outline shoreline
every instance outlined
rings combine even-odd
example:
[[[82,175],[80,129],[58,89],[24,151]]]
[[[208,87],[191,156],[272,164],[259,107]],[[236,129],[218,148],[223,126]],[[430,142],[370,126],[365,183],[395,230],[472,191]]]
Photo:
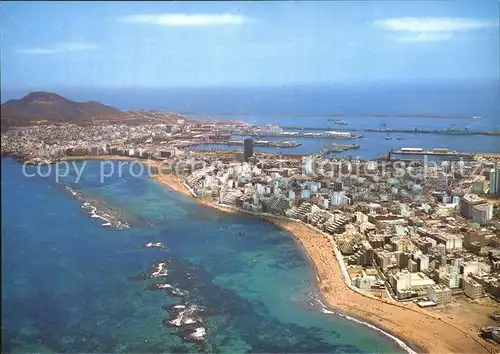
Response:
[[[319,302],[322,307],[322,312],[326,314],[333,314],[363,325],[377,332],[381,335],[389,338],[397,345],[408,353],[412,354],[429,352],[413,341],[403,338],[393,331],[380,324],[373,321],[368,318],[349,312],[344,311],[336,306],[332,306],[325,294],[324,290],[321,286],[321,277],[315,260],[308,251],[307,245],[303,243],[300,236],[289,228],[289,225],[295,223],[304,227],[308,227],[307,225],[298,220],[292,220],[271,215],[259,215],[255,213],[240,210],[234,207],[216,203],[207,199],[197,197],[191,189],[174,174],[166,174],[164,175],[155,175],[151,177],[161,184],[171,188],[174,192],[178,192],[184,195],[192,198],[198,203],[205,206],[216,209],[222,212],[233,214],[245,214],[268,222],[281,229],[290,233],[293,237],[295,241],[301,248],[314,270],[316,276],[320,299]],[[334,263],[338,264],[336,258]],[[290,223],[287,225],[282,223]]]
[[[223,212],[250,215],[267,221],[285,231],[289,232],[301,247],[314,269],[317,277],[320,296],[323,301],[323,309],[332,313],[364,325],[391,339],[400,347],[410,353],[496,353],[494,348],[489,349],[486,344],[480,342],[481,338],[474,338],[475,333],[468,333],[441,319],[441,316],[433,314],[428,311],[411,308],[411,304],[403,304],[381,300],[352,290],[345,282],[340,265],[337,260],[331,243],[325,236],[313,227],[298,220],[292,220],[271,215],[262,215],[237,209],[195,196],[184,183],[179,181],[177,176],[170,174],[153,179],[187,196],[193,197],[197,203],[213,208]],[[429,324],[433,325],[429,328],[425,326]]]
[[[390,338],[402,348],[409,352],[448,353],[493,353],[497,352],[496,348],[487,342],[483,342],[477,333],[467,327],[463,330],[443,319],[443,314],[433,314],[427,310],[411,308],[411,304],[403,304],[381,300],[353,290],[345,281],[340,264],[336,258],[331,240],[323,233],[300,221],[278,216],[259,214],[238,209],[234,207],[222,205],[204,198],[198,198],[190,188],[174,173],[161,173],[148,176],[163,185],[169,186],[172,190],[194,198],[196,202],[225,212],[251,215],[265,220],[290,233],[301,247],[315,270],[321,299],[326,303],[327,307],[322,303],[323,309],[346,318],[363,324]],[[147,166],[158,167],[162,161],[144,160],[123,156],[100,155],[94,156],[68,157],[59,160],[119,160],[136,161]]]

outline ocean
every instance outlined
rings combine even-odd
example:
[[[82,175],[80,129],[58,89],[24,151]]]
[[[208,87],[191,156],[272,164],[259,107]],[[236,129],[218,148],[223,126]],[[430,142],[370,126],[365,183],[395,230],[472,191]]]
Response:
[[[500,131],[500,81],[466,81],[400,83],[308,85],[275,87],[215,87],[193,88],[135,88],[105,89],[94,88],[84,89],[61,88],[56,91],[69,99],[82,101],[96,100],[123,110],[146,109],[172,111],[191,117],[206,117],[222,119],[236,119],[255,124],[271,124],[287,126],[318,127],[333,130],[340,128],[366,129],[386,127],[396,129],[421,129],[466,128],[472,130]],[[365,159],[374,159],[393,148],[416,147],[427,149],[439,148],[467,152],[500,152],[500,136],[467,135],[410,134],[365,132],[360,140],[337,140],[301,138],[292,139],[303,144],[296,148],[274,148],[256,147],[255,151],[289,154],[310,154],[319,153],[321,149],[334,143],[357,143],[361,148],[330,156],[334,158],[348,155]],[[460,116],[477,116],[481,119],[428,119],[415,117],[405,118],[370,118],[338,117],[348,122],[348,126],[335,125],[324,115],[333,113],[348,114],[389,114]],[[12,91],[2,93],[2,100],[21,97],[28,92]],[[229,148],[214,145],[205,145],[197,148],[214,149]],[[314,117],[298,117],[297,114],[318,114]],[[268,141],[274,138],[263,137]]]
[[[174,192],[143,174],[137,177],[137,171],[125,168],[121,178],[116,175],[103,183],[99,181],[100,161],[86,163],[82,178],[78,181],[74,169],[57,184],[54,175],[25,177],[19,164],[12,159],[2,158],[2,353],[55,352],[302,352],[400,353],[405,351],[389,338],[368,327],[332,313],[322,305],[313,268],[303,251],[290,234],[267,222],[250,216],[226,213],[198,204],[191,198]],[[118,219],[130,227],[118,229],[105,225]],[[146,242],[162,242],[166,248],[144,248]],[[85,203],[92,204],[95,209],[83,208]]]
[[[404,352],[395,342],[368,327],[329,312],[321,304],[313,268],[291,235],[262,220],[242,215],[226,214],[198,204],[192,199],[173,192],[144,175],[137,178],[126,172],[120,179],[116,176],[99,183],[99,162],[88,162],[82,178],[77,184],[75,172],[56,184],[54,176],[26,178],[15,161],[2,158],[2,352],[376,352]],[[471,115],[483,117],[476,120],[453,119],[345,118],[351,128],[376,128],[384,124],[393,128],[467,128],[471,130],[500,130],[500,91],[498,83],[451,83],[443,84],[370,85],[361,87],[348,85],[269,88],[109,89],[61,89],[56,92],[72,100],[95,100],[124,110],[145,109],[174,111],[193,116],[239,119],[252,123],[335,128],[322,114],[338,113],[357,114]],[[365,159],[374,158],[396,147],[448,148],[459,151],[500,152],[500,137],[401,134],[404,140],[385,140],[386,133],[365,133],[364,138],[355,141],[361,148],[344,153]],[[304,145],[296,149],[282,149],[283,153],[315,153],[333,141],[298,138]],[[164,242],[167,249],[144,248],[143,243]],[[21,97],[28,92],[2,93],[2,99]],[[131,227],[118,230],[102,224],[117,223]],[[296,117],[302,113],[317,113],[319,117]],[[204,341],[191,341],[193,335]],[[160,289],[150,289],[159,283]]]

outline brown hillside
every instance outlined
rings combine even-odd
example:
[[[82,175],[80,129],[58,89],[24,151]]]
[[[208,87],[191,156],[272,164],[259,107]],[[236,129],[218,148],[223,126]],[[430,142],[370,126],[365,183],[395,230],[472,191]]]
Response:
[[[1,120],[2,128],[13,126],[21,126],[38,121],[61,122],[72,122],[82,117],[95,115],[100,116],[107,113],[117,113],[119,110],[94,101],[84,102],[77,102],[69,100],[57,94],[45,92],[32,92],[21,99],[16,99],[10,100],[1,105]]]

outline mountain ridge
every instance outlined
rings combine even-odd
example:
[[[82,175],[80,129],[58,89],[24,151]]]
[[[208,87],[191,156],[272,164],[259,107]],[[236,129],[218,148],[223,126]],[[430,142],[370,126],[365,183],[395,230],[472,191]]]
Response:
[[[96,101],[79,102],[70,100],[58,94],[44,91],[34,91],[29,93],[22,98],[9,100],[1,105],[1,116],[0,114],[2,128],[28,125],[33,122],[44,121],[57,123],[66,122],[78,122],[79,118],[87,116],[108,114],[121,112],[118,109],[108,106]]]

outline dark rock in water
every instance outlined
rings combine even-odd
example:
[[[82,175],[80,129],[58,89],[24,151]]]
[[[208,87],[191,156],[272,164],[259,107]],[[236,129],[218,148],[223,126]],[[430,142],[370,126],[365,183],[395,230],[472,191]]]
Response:
[[[168,320],[166,319],[167,320],[163,320],[163,325],[168,328],[177,328],[179,327],[173,324]]]
[[[162,290],[166,292],[171,296],[177,296],[181,297],[185,296],[189,294],[189,292],[185,291],[184,291],[169,284],[157,284],[159,283],[151,285],[147,288],[150,290]]]
[[[188,295],[189,293],[189,292],[181,290],[177,288],[175,288],[166,291],[172,296],[178,296],[182,297]]]
[[[172,311],[177,313],[181,311],[186,308],[186,305],[184,304],[175,304],[171,305],[165,305],[164,308],[170,315]]]
[[[187,327],[184,331],[183,341],[190,341],[201,342],[205,340],[206,332],[205,328],[201,326],[198,326],[193,329],[191,328],[187,329]]]
[[[140,281],[144,280],[149,279],[149,275],[144,273],[143,274],[135,275],[136,276],[131,276],[127,278],[130,281]]]
[[[194,305],[174,305],[172,306],[166,306],[165,308],[169,314],[169,320],[164,321],[164,326],[171,328],[178,328],[182,331],[182,335],[188,335],[196,330],[197,328],[202,327],[202,320],[198,313],[201,309]]]
[[[162,262],[156,262],[153,266],[151,270],[151,277],[164,277],[168,276],[168,271],[166,267],[170,262],[168,261],[164,261]]]

